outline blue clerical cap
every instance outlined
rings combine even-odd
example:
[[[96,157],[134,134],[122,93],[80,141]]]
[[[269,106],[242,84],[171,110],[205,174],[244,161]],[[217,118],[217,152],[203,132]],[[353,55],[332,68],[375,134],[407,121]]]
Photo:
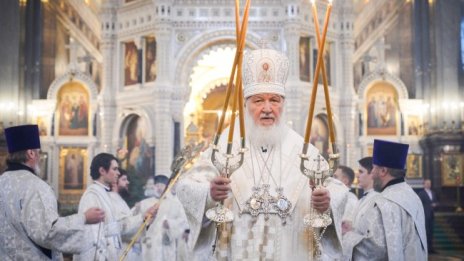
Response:
[[[21,126],[16,126],[5,129],[5,136],[8,148],[8,152],[11,153],[22,151],[30,149],[40,149],[41,145],[40,144],[39,132],[38,125],[19,125]]]
[[[154,179],[154,183],[156,184],[157,183],[162,183],[167,185],[168,183],[169,178],[167,176],[163,175],[156,175]]]
[[[403,170],[405,167],[408,151],[409,145],[405,144],[387,141],[381,140],[374,140],[373,155],[373,164],[379,166],[395,169],[399,169]]]

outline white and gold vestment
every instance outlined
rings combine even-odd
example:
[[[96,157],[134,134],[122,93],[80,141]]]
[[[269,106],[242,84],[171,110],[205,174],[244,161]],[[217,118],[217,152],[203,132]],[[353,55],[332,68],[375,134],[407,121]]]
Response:
[[[259,162],[256,155],[261,149],[251,148],[245,154],[244,164],[231,176],[232,196],[225,201],[225,205],[234,212],[234,221],[226,225],[226,229],[221,232],[214,259],[221,260],[313,260],[314,242],[313,233],[304,226],[303,221],[305,215],[309,213],[311,198],[311,191],[308,178],[301,174],[299,154],[302,150],[303,140],[297,133],[285,126],[285,131],[281,144],[272,150],[275,155],[273,160],[268,162],[267,167],[263,164],[266,160]],[[209,149],[191,170],[184,179],[179,182],[177,192],[186,212],[190,227],[191,245],[194,249],[198,260],[204,260],[211,255],[216,233],[216,227],[214,222],[209,222],[205,216],[205,211],[217,204],[210,197],[210,180],[218,174],[209,159],[211,153]],[[330,195],[330,208],[332,212],[333,224],[329,226],[322,239],[322,260],[340,260],[342,251],[341,242],[341,221],[346,200],[347,188],[339,181],[329,178],[326,182]],[[271,211],[267,220],[262,213],[255,218],[247,212],[247,202],[252,196],[252,188],[260,185],[261,181],[270,186],[269,192],[274,198],[278,195],[276,189],[281,186],[284,196],[291,202],[290,216],[285,219],[286,225],[276,211]],[[314,168],[316,164],[315,160],[319,154],[315,147],[310,146],[308,154],[310,155],[309,163]],[[263,171],[264,167],[269,168],[270,172]],[[225,147],[223,142],[220,146]]]

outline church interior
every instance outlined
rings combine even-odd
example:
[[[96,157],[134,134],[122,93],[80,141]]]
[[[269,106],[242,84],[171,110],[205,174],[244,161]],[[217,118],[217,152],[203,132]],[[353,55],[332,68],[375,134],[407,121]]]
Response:
[[[55,190],[61,215],[75,213],[81,196],[91,181],[88,170],[91,159],[101,151],[115,154],[130,175],[131,204],[143,198],[143,190],[149,179],[158,174],[171,175],[171,163],[186,144],[211,141],[219,122],[236,48],[234,1],[228,0],[5,0],[0,11],[0,133],[0,168],[3,173],[7,152],[3,131],[7,127],[29,123],[39,125],[41,140],[41,178]],[[435,212],[434,245],[438,260],[464,260],[464,0],[315,0],[252,0],[244,51],[266,48],[282,51],[290,58],[289,72],[286,88],[285,122],[300,134],[304,133],[319,48],[313,13],[315,7],[321,27],[327,22],[327,36],[324,45],[323,60],[330,94],[332,115],[341,164],[357,170],[359,158],[372,155],[374,138],[409,144],[406,180],[417,191],[423,189],[424,180],[429,179],[439,199]],[[326,157],[331,151],[327,107],[320,77],[310,141]],[[332,8],[329,21],[324,15],[330,4]],[[351,190],[360,193],[355,179]],[[242,12],[245,1],[240,1]]]

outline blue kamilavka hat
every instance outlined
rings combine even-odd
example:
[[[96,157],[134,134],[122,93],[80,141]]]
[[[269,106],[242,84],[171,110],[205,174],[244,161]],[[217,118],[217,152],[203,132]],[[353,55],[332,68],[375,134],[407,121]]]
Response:
[[[11,153],[22,151],[30,149],[40,149],[41,145],[40,144],[39,132],[38,125],[19,125],[21,126],[16,126],[5,129],[5,136],[8,148],[8,152]]]
[[[154,177],[154,181],[155,185],[157,183],[162,183],[167,185],[169,180],[169,178],[167,176],[163,175],[157,175]]]
[[[408,151],[409,145],[405,144],[387,141],[381,140],[374,140],[373,155],[373,164],[384,167],[395,169],[405,169],[406,162]]]

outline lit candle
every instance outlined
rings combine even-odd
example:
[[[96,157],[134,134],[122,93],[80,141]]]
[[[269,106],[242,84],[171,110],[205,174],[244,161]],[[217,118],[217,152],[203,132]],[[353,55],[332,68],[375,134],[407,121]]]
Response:
[[[309,143],[310,134],[312,123],[314,113],[315,101],[317,90],[319,76],[323,55],[325,44],[326,37],[332,5],[331,1],[330,1],[327,8],[324,27],[322,34],[322,39],[320,42],[319,50],[317,60],[315,72],[313,82],[312,95],[311,93],[310,106],[307,122],[304,143]],[[315,5],[315,1],[313,1],[313,12],[317,13]],[[313,18],[317,19],[317,15]],[[318,34],[318,32],[315,33]]]

